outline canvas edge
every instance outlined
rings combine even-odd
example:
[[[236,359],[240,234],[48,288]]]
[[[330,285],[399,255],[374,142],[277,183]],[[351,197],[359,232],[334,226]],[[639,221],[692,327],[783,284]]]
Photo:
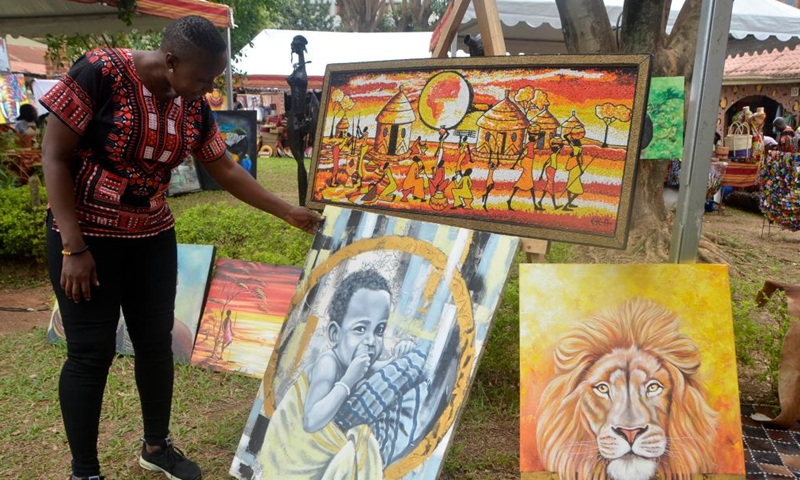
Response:
[[[475,362],[476,369],[464,391],[464,398],[448,430],[457,426],[466,407],[471,389],[477,375],[477,369],[486,350],[497,312],[497,308],[508,285],[509,275],[514,262],[520,251],[521,243],[517,240],[513,255],[511,255],[512,263],[506,273],[502,288],[498,296],[498,303],[491,315],[487,320],[487,331],[482,350],[475,357]],[[278,357],[285,330],[289,327],[285,319],[277,336],[276,343],[260,382],[260,388],[264,388],[264,403],[270,400],[270,395],[266,392],[271,391],[271,384],[275,377],[277,369]],[[307,273],[312,272],[313,268],[307,269],[308,265],[304,262],[302,273],[298,283],[298,289],[306,289],[308,280]],[[439,477],[444,466],[446,457],[453,445],[452,438],[446,446],[435,478]],[[331,204],[331,208],[339,210],[349,210],[346,206]],[[377,215],[386,215],[385,213],[372,211],[365,212]],[[287,317],[292,313],[290,308]],[[264,408],[262,405],[262,413]]]
[[[470,375],[470,380],[464,391],[464,397],[451,425],[448,430],[453,429],[453,437],[445,446],[439,466],[435,478],[439,478],[445,465],[447,457],[455,442],[455,431],[466,409],[471,389],[477,377],[477,372],[483,357],[488,347],[498,308],[505,292],[508,287],[510,274],[515,259],[518,255],[520,251],[520,242],[517,241],[511,260],[511,264],[507,270],[503,282],[503,286],[498,295],[498,302],[493,311],[491,316],[487,319],[487,331],[483,343],[483,347],[474,358],[474,373]]]

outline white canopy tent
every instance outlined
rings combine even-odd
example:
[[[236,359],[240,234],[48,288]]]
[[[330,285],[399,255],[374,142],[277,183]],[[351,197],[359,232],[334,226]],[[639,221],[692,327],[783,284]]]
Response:
[[[302,35],[307,39],[306,70],[309,77],[323,77],[327,64],[422,58],[430,58],[429,46],[432,32],[396,33],[362,33],[306,31],[265,29],[253,41],[252,45],[244,48],[234,65],[234,70],[247,75],[276,75],[285,76],[291,74],[296,57],[290,61],[290,45],[295,35]]]
[[[527,53],[566,53],[562,31],[561,21],[555,0],[496,0],[507,51],[512,54]],[[735,0],[733,6],[730,33],[735,39],[742,39],[751,34],[761,41],[773,35],[783,42],[800,35],[800,10],[777,0]],[[458,32],[459,42],[465,34],[475,35],[479,33],[474,7],[471,3],[467,10]],[[624,0],[603,0],[612,25],[618,25],[621,19]],[[684,4],[684,0],[672,0],[667,30],[669,32]],[[463,44],[459,44],[458,48],[465,50]]]

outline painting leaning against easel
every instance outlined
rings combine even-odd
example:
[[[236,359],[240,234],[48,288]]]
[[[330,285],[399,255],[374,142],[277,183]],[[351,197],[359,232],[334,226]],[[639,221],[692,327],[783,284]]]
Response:
[[[243,433],[230,473],[241,480],[308,480],[312,479],[391,480],[435,480],[438,476],[481,357],[491,323],[517,249],[518,238],[330,206],[325,209],[325,222],[315,237],[298,286]]]
[[[564,480],[604,479],[609,480],[690,479],[707,473],[709,478],[745,478],[745,467],[728,269],[721,265],[530,265],[520,265],[520,468],[522,480],[552,479],[551,471]]]
[[[321,120],[317,128],[308,204],[315,208],[335,204],[512,235],[620,248],[626,245],[634,181],[649,80],[649,57],[642,55],[612,56],[534,56],[437,59],[329,65],[324,79]]]

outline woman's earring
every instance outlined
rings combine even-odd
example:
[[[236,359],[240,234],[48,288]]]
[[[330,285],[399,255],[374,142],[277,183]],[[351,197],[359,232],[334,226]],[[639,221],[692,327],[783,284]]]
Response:
[[[174,69],[173,68],[169,68],[169,72],[172,73],[174,73]]]

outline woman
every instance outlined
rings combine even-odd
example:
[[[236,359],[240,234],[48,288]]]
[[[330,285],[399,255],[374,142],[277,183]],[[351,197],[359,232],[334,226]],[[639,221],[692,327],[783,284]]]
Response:
[[[108,49],[91,51],[78,60],[67,75],[40,100],[52,114],[43,142],[43,164],[50,207],[47,234],[49,275],[60,307],[68,343],[67,359],[62,370],[59,387],[62,415],[72,456],[72,479],[101,480],[97,449],[98,425],[107,373],[115,353],[114,334],[121,306],[136,353],[135,369],[144,422],[144,435],[139,463],[145,469],[164,472],[170,479],[195,480],[202,476],[199,467],[171,445],[169,430],[173,384],[173,359],[170,334],[174,318],[177,260],[174,220],[165,199],[171,170],[190,154],[203,164],[215,181],[238,198],[312,234],[322,219],[312,211],[288,204],[266,190],[230,158],[204,96],[227,65],[226,46],[215,26],[200,16],[188,16],[168,24],[160,48],[154,52]]]
[[[30,104],[24,104],[20,106],[19,114],[13,127],[19,134],[35,135],[38,128],[38,116],[36,108]]]
[[[513,186],[511,195],[507,202],[508,210],[513,210],[512,203],[514,196],[519,190],[526,191],[530,193],[532,203],[536,211],[543,210],[540,204],[536,204],[535,185],[533,178],[533,170],[536,144],[533,136],[529,134],[527,146],[520,154],[515,162],[512,166],[512,171],[517,165],[521,164],[523,170],[520,176]]]
[[[584,190],[581,178],[585,170],[583,163],[582,145],[579,139],[574,139],[567,138],[567,142],[571,147],[571,152],[566,165],[566,169],[568,172],[568,176],[566,189],[568,202],[563,206],[563,211],[571,211],[578,206],[573,204],[576,198],[584,193]]]

